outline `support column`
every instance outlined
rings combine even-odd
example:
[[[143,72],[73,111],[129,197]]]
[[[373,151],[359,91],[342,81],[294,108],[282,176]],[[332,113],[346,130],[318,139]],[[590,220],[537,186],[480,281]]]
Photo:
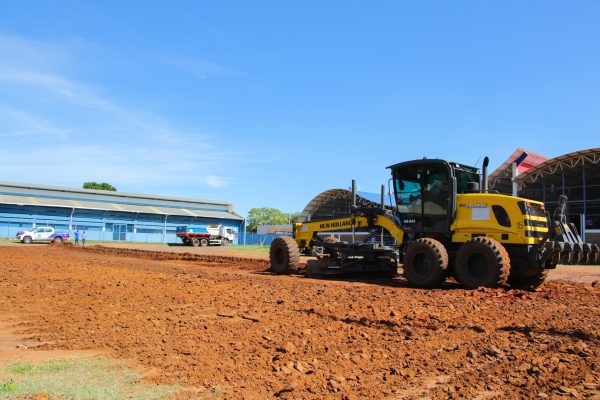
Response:
[[[586,184],[585,161],[586,160],[582,159],[582,176],[583,204],[583,216],[581,224],[581,233],[582,239],[585,244],[585,233],[586,229],[585,224],[587,212],[587,205]]]
[[[166,238],[167,224],[167,220],[168,216],[169,215],[165,214],[164,224],[163,233],[162,244],[166,243]]]
[[[545,176],[546,175],[542,176],[542,196],[544,204],[546,203],[546,189],[545,180]]]
[[[70,215],[69,228],[69,234],[70,234],[72,230],[73,216],[75,208],[73,207]]]
[[[512,168],[512,196],[516,197],[518,194],[518,185],[516,179],[518,175],[518,167],[516,163],[517,162],[513,162],[511,166]]]
[[[242,223],[243,229],[243,245],[246,245],[246,220],[244,219]]]

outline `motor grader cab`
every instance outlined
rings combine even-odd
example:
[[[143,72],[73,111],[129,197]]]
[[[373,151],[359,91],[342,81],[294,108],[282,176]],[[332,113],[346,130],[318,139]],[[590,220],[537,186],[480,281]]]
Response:
[[[382,188],[380,207],[357,206],[354,181],[352,188],[351,215],[343,218],[295,223],[292,237],[279,237],[272,242],[270,253],[271,269],[277,273],[288,273],[300,269],[300,253],[317,257],[307,263],[307,272],[314,275],[358,272],[395,274],[399,260],[405,277],[412,286],[427,288],[440,286],[450,275],[468,288],[493,287],[508,284],[514,287],[533,288],[542,284],[549,269],[555,268],[558,263],[583,263],[596,264],[600,262],[600,251],[597,245],[583,243],[574,226],[566,223],[564,213],[566,198],[562,198],[555,214],[551,216],[544,208],[543,203],[517,197],[488,193],[486,172],[488,161],[486,157],[482,174],[477,168],[437,159],[426,159],[404,162],[390,166],[395,206],[390,209],[384,206],[384,188]],[[350,229],[353,233],[351,241],[341,242],[323,233]],[[356,231],[367,232],[360,241],[355,240]],[[392,237],[395,243],[390,246],[385,237]]]

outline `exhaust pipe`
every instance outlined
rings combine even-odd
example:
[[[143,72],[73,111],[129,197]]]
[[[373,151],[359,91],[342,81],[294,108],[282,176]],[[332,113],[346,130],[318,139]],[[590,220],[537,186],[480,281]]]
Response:
[[[353,178],[351,187],[352,195],[352,203],[351,207],[352,213],[352,244],[356,243],[355,242],[356,235],[355,222],[357,206],[356,189],[356,182]]]
[[[482,174],[482,193],[488,193],[488,178],[487,169],[489,162],[489,158],[486,156],[483,161]]]

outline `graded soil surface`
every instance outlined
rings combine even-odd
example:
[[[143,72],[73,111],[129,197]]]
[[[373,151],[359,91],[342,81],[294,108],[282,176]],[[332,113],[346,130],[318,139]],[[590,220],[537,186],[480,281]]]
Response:
[[[297,399],[393,399],[416,398],[447,399],[600,398],[600,285],[550,281],[536,292],[499,289],[465,290],[451,283],[438,290],[418,290],[407,287],[403,279],[321,280],[297,276],[275,276],[266,272],[267,260],[183,253],[148,252],[132,249],[93,247],[82,249],[69,246],[0,246],[0,315],[11,315],[12,333],[25,335],[29,346],[42,350],[91,350],[134,361],[145,370],[148,381],[185,386],[201,398],[254,399],[274,398]]]

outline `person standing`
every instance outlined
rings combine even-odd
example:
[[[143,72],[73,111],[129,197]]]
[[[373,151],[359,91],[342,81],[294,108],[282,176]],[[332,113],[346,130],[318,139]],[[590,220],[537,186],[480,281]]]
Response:
[[[75,246],[78,246],[79,244],[79,238],[80,234],[78,230],[76,230],[75,234],[74,232]]]
[[[83,231],[82,236],[82,247],[85,247],[85,243],[87,238],[87,235],[85,231]]]

